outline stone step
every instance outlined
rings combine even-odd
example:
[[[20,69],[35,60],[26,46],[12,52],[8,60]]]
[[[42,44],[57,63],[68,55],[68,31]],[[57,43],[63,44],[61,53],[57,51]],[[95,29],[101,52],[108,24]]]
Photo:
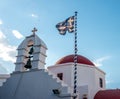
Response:
[[[70,90],[71,88],[67,86],[69,85],[65,84],[65,82],[61,80],[53,73],[47,70],[44,71],[47,73],[48,73],[48,75],[52,77],[52,78],[56,80],[56,82],[61,84],[63,87],[67,87],[68,91],[68,92],[72,92]]]

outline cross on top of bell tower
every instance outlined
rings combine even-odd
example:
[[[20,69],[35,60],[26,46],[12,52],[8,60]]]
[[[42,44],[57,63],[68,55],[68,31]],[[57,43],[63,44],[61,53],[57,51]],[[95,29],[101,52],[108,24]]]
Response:
[[[32,70],[35,69],[45,69],[44,65],[45,67],[45,63],[46,53],[47,48],[46,44],[35,34],[37,31],[37,29],[35,27],[31,30],[32,34],[33,35],[26,36],[26,37],[21,43],[18,47],[18,49],[17,47],[18,53],[15,65],[16,65],[15,70],[15,72],[20,71],[26,71],[28,69]]]
[[[34,27],[32,31],[33,33],[34,36],[35,34],[35,32],[39,31]]]

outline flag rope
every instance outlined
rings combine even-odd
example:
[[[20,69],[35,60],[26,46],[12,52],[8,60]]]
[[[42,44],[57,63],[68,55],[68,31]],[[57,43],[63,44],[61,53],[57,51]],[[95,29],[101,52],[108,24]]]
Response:
[[[74,92],[73,90],[74,94],[77,94],[77,50],[78,52],[77,45],[77,12],[75,12],[75,17],[74,18],[75,20],[74,27],[75,25],[74,30]],[[75,99],[78,97],[76,96],[74,97],[72,98]]]

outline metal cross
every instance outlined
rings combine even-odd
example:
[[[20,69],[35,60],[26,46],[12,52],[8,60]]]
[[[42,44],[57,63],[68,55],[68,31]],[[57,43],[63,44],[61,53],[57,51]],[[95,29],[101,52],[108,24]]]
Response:
[[[74,23],[74,19],[71,18],[68,20],[70,27],[72,24],[73,21]]]
[[[34,36],[36,31],[37,33],[37,29],[34,27],[32,31],[33,33]]]

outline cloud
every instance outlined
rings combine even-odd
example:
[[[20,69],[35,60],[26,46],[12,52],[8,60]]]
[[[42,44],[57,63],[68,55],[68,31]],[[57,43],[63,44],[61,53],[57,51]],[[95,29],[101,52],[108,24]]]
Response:
[[[38,15],[35,14],[31,14],[32,17],[37,18],[38,18]]]
[[[111,80],[106,80],[106,84],[109,84],[114,82]]]
[[[0,32],[0,58],[4,61],[6,61],[15,62],[16,58],[15,57],[16,53],[16,49],[17,47],[16,46],[12,46],[7,43],[7,39],[3,32],[1,30]]]
[[[17,30],[12,30],[13,35],[17,38],[19,39],[23,38],[23,35]]]
[[[111,58],[109,57],[111,56],[106,56],[99,58],[94,61],[93,63],[97,66],[98,66],[98,67],[103,65],[103,62]]]
[[[2,32],[0,29],[0,40],[7,38],[6,37]]]
[[[15,55],[16,51],[16,48],[17,47],[8,45],[0,44],[0,49],[1,47],[0,52],[0,58],[4,60],[4,61],[8,61],[15,62],[15,56],[13,57],[12,53]]]
[[[9,70],[0,64],[0,74],[5,74],[11,72]]]
[[[0,25],[4,24],[3,23],[1,19],[0,20]]]

